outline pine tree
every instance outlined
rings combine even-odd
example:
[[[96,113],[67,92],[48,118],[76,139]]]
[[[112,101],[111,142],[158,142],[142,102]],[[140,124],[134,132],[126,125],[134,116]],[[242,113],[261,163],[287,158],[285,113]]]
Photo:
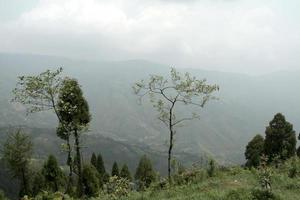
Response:
[[[88,197],[93,197],[97,196],[98,192],[100,188],[99,177],[99,175],[96,169],[93,165],[86,165],[83,167],[83,171],[82,174],[83,178],[84,194]]]
[[[102,177],[106,172],[103,159],[101,154],[98,154],[97,159],[96,168],[98,172]]]
[[[89,111],[89,107],[87,102],[83,96],[83,93],[76,79],[65,78],[62,83],[62,88],[61,86],[59,95],[58,104],[58,109],[59,115],[61,119],[61,123],[66,127],[68,127],[68,131],[72,132],[75,139],[76,163],[75,163],[77,171],[78,178],[77,191],[78,196],[80,197],[83,195],[82,172],[82,164],[80,137],[83,132],[87,130],[91,117]]]
[[[42,173],[45,179],[46,184],[51,190],[55,192],[59,190],[59,186],[63,179],[63,173],[57,162],[56,158],[52,155],[50,155],[47,160],[44,164],[42,171]]]
[[[94,165],[92,166],[97,167],[97,158],[95,154],[96,153],[93,153],[91,159],[90,163],[92,164],[90,165]]]
[[[114,176],[119,176],[119,170],[117,162],[116,161],[113,163],[111,175]]]
[[[124,178],[130,181],[132,181],[132,178],[129,170],[127,165],[125,163],[122,167],[120,174],[120,177]]]
[[[155,173],[153,169],[151,161],[148,159],[146,155],[144,155],[140,160],[138,166],[136,170],[135,177],[135,181],[136,179],[139,183],[139,188],[142,189],[144,188],[142,187],[149,187],[152,182],[155,181]]]
[[[280,113],[278,113],[274,116],[273,120],[270,121],[269,125],[266,129],[265,134],[266,134],[264,146],[264,151],[267,157],[268,157],[268,161],[271,162],[277,157],[281,160],[285,160],[295,155],[296,151],[296,135],[294,130],[293,129],[293,125],[286,121],[284,116]]]
[[[246,147],[245,156],[245,157],[247,161],[245,165],[248,167],[258,167],[260,164],[260,159],[263,153],[264,149],[264,138],[260,135],[258,134],[250,141]]]

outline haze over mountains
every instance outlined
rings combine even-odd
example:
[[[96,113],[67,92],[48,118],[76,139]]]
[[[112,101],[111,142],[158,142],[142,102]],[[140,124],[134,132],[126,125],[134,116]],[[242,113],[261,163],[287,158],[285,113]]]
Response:
[[[170,67],[147,61],[139,60],[112,62],[98,62],[80,61],[57,57],[33,55],[2,54],[0,56],[0,67],[1,71],[0,78],[0,126],[3,127],[24,125],[28,127],[43,128],[56,128],[56,118],[50,113],[43,113],[26,116],[23,106],[10,104],[11,92],[15,85],[19,75],[26,75],[37,74],[47,69],[64,68],[64,75],[77,78],[82,86],[85,95],[89,103],[92,116],[91,130],[89,134],[98,134],[111,138],[115,141],[121,142],[131,145],[138,145],[159,152],[166,152],[167,148],[165,144],[168,136],[167,131],[156,118],[156,114],[149,103],[144,102],[142,106],[138,104],[137,98],[132,91],[133,83],[143,78],[147,78],[149,74],[169,75]],[[205,78],[211,83],[217,83],[220,87],[220,91],[217,95],[219,100],[208,103],[204,109],[199,109],[200,119],[192,121],[177,131],[175,146],[174,152],[198,156],[205,154],[212,156],[222,163],[230,164],[235,163],[243,164],[245,144],[257,133],[264,134],[264,130],[268,123],[277,112],[282,112],[288,121],[292,123],[297,133],[300,129],[300,109],[298,105],[300,98],[298,90],[300,82],[300,72],[279,72],[258,76],[193,69],[177,69],[181,71],[187,71],[199,78]],[[181,107],[177,112],[184,115],[184,111]]]

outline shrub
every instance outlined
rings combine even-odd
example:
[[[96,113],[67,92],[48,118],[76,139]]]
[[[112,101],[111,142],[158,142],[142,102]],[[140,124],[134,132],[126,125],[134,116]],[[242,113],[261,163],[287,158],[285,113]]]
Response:
[[[280,200],[280,197],[279,197],[270,191],[268,190],[253,190],[252,193],[253,198],[251,199],[256,200]]]
[[[130,190],[130,185],[128,180],[126,179],[115,176],[111,176],[113,177],[110,177],[109,181],[106,185],[106,193],[108,193],[110,197],[110,199],[114,199],[116,200],[122,198],[120,197],[128,196],[129,193],[131,189]]]

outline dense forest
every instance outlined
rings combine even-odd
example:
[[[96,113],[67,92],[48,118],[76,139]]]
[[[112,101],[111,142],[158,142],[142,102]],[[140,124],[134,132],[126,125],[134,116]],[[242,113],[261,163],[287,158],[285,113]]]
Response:
[[[15,88],[11,92],[13,105],[26,109],[27,116],[39,116],[45,112],[54,118],[54,127],[46,129],[40,129],[18,126],[2,129],[7,132],[1,147],[1,185],[10,198],[35,199],[79,199],[84,198],[107,199],[239,199],[295,199],[300,188],[300,146],[297,150],[297,139],[300,139],[293,126],[282,113],[275,114],[265,129],[265,133],[256,135],[243,147],[246,162],[241,165],[227,165],[210,155],[204,154],[197,157],[185,152],[180,154],[174,150],[179,142],[182,128],[206,117],[201,112],[212,102],[217,105],[220,98],[217,93],[222,90],[222,85],[212,84],[205,79],[198,79],[191,73],[182,73],[173,68],[166,74],[151,75],[132,84],[132,93],[140,107],[145,106],[153,112],[167,135],[165,154],[160,154],[150,149],[111,140],[104,137],[89,134],[90,125],[94,118],[82,87],[77,79],[64,75],[62,67],[55,70],[47,70],[39,74],[21,75],[16,78]],[[130,158],[123,158],[128,155],[135,156],[138,162],[134,163],[130,162]],[[43,146],[50,142],[57,145],[49,147],[50,151],[45,150]],[[97,151],[97,145],[105,145],[107,151]],[[160,166],[161,170],[153,166],[153,160],[157,163],[166,163]],[[110,156],[114,156],[108,166],[106,158]],[[50,136],[44,138],[41,132],[46,131]],[[2,191],[0,199],[7,199]],[[55,154],[47,154],[54,149]],[[6,183],[5,179],[14,179]],[[177,159],[179,154],[181,159]]]

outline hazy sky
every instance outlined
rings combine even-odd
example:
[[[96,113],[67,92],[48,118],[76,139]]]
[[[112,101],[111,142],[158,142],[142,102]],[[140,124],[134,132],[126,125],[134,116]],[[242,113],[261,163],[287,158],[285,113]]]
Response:
[[[177,67],[197,67],[206,69],[252,73],[262,73],[279,70],[300,70],[300,0],[295,0],[0,0],[0,52],[34,53],[72,57],[80,59],[114,60],[145,59],[166,64]]]

